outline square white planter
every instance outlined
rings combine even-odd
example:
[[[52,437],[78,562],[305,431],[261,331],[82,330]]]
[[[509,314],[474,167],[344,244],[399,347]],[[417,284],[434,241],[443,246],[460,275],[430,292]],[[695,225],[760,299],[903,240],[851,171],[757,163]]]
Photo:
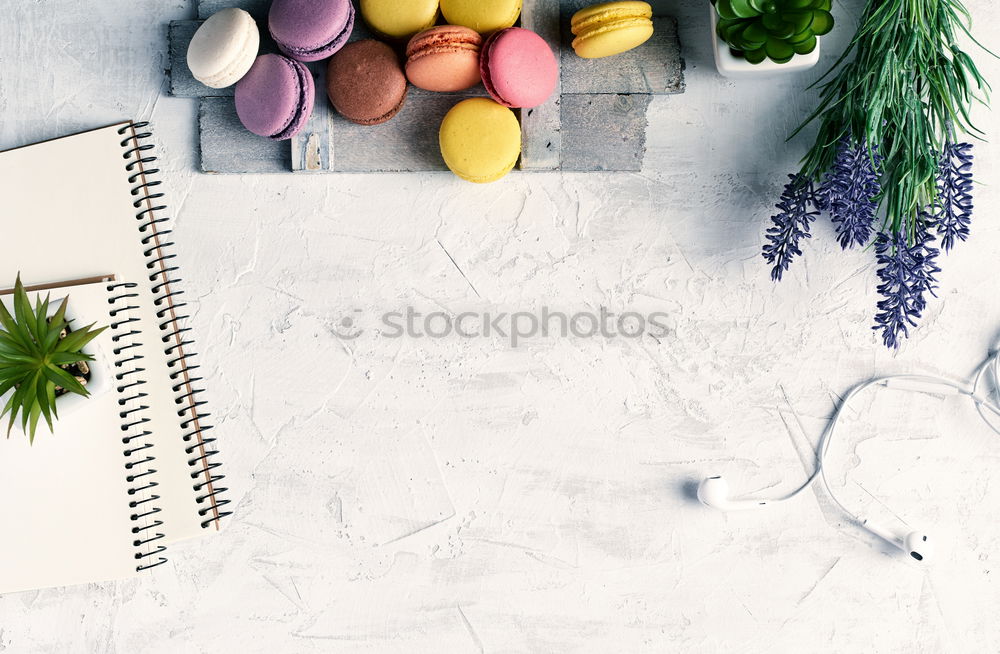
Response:
[[[732,54],[728,45],[718,37],[716,29],[718,18],[717,11],[713,3],[708,3],[711,17],[711,29],[716,67],[721,75],[731,78],[758,78],[774,76],[810,69],[818,63],[820,56],[820,43],[822,39],[818,36],[816,48],[810,53],[806,55],[795,54],[789,62],[782,64],[778,64],[768,59],[758,64],[752,64],[745,59]]]
[[[66,393],[55,400],[60,419],[54,421],[54,428],[58,429],[59,422],[85,405],[92,399],[109,391],[113,385],[112,363],[96,340],[85,346],[84,351],[95,359],[89,363],[91,377],[86,387],[91,397],[84,397],[74,393]],[[72,313],[72,300],[67,307],[66,319],[77,325],[85,325],[89,324]],[[0,397],[0,410],[4,406],[14,391],[12,389]],[[0,433],[4,433],[9,422],[9,414],[0,421]],[[12,314],[14,308],[10,302],[10,296],[0,299]],[[54,299],[49,303],[55,313],[62,301],[62,298]],[[19,421],[14,425],[12,433],[22,433]],[[39,423],[39,429],[47,429],[43,418]]]

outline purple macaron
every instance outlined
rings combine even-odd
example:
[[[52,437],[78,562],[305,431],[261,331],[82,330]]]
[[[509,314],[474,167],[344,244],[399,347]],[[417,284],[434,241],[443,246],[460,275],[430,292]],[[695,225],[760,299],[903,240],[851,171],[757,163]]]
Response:
[[[275,140],[290,139],[302,130],[313,110],[315,99],[315,89],[312,75],[303,64],[277,54],[267,54],[258,57],[248,72],[236,85],[235,94],[236,111],[241,122],[252,133]]]
[[[293,59],[305,62],[318,61],[329,57],[346,44],[353,30],[355,13],[352,0],[275,0],[271,6],[268,19],[270,32],[281,51]]]

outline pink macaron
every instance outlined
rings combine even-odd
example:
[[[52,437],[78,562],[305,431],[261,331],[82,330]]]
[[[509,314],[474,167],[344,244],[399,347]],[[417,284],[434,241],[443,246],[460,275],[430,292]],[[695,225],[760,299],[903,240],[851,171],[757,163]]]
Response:
[[[303,129],[314,108],[315,92],[313,77],[307,68],[299,62],[277,54],[267,54],[258,57],[248,73],[237,83],[235,91],[235,104],[238,117],[244,126],[253,133],[274,140],[289,140]]]
[[[481,74],[485,88],[498,103],[511,108],[531,108],[542,104],[551,96],[556,87],[559,73],[557,61],[550,46],[536,33],[528,29],[513,27],[495,32],[483,45],[480,63]]]

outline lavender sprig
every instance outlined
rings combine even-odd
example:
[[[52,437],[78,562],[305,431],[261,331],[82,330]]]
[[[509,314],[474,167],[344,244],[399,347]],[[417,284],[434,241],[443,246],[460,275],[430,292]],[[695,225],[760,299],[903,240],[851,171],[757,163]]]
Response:
[[[933,225],[929,220],[930,216],[924,213],[925,221],[918,229],[912,245],[908,242],[907,235],[902,231],[892,233],[880,232],[875,239],[876,258],[880,267],[877,274],[881,282],[876,289],[884,298],[877,303],[878,311],[873,329],[881,330],[883,342],[887,348],[899,349],[900,337],[908,338],[910,327],[915,327],[927,305],[927,295],[936,296],[936,274],[941,271],[936,262],[939,250],[932,246],[934,241]]]
[[[877,198],[881,192],[878,169],[882,159],[876,150],[872,151],[866,145],[858,144],[846,136],[841,139],[832,168],[827,174],[819,192],[822,199],[820,208],[828,210],[836,227],[837,237],[843,249],[855,246],[864,246],[870,241],[873,231],[873,223],[878,207]]]
[[[923,290],[920,295],[920,311],[927,307],[927,296],[937,297],[936,290],[938,289],[936,275],[941,272],[941,268],[937,266],[937,259],[940,254],[940,249],[935,246],[935,235],[934,231],[935,225],[933,217],[928,210],[921,213],[921,220],[918,224],[915,242],[922,246],[923,264],[918,273],[917,278],[922,285]]]
[[[815,185],[812,181],[797,175],[789,175],[789,180],[776,207],[780,212],[771,218],[772,226],[767,229],[766,238],[769,242],[763,247],[762,255],[767,262],[772,265],[771,278],[775,281],[780,281],[784,272],[787,271],[793,258],[802,254],[799,244],[802,239],[811,238],[810,225],[819,213],[815,208],[817,204],[817,195]]]
[[[951,250],[957,240],[965,241],[968,237],[973,207],[972,194],[973,185],[972,172],[973,160],[972,145],[968,143],[949,143],[945,148],[941,157],[938,178],[938,197],[933,218],[936,224],[936,230],[941,239],[943,249],[947,252]]]

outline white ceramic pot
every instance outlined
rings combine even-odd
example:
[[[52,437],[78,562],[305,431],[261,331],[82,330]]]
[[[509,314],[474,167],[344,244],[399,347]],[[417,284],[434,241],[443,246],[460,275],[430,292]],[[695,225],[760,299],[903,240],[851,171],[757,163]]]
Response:
[[[89,362],[91,376],[87,386],[90,396],[86,398],[74,393],[66,393],[56,399],[59,420],[54,421],[54,428],[58,429],[59,422],[66,419],[70,415],[85,405],[88,401],[109,391],[113,386],[113,379],[112,362],[96,340],[84,347],[84,352],[93,357],[95,361]],[[76,325],[84,326],[90,324],[72,313],[72,301],[67,306],[66,318]],[[5,432],[10,419],[9,414],[0,421],[0,433]],[[13,392],[13,389],[0,397],[0,410],[4,406]],[[55,313],[62,301],[62,298],[49,302]],[[13,314],[13,309],[9,295],[3,299],[5,305]],[[20,416],[12,431],[20,433]],[[43,418],[39,423],[39,429],[47,429]]]
[[[708,3],[711,19],[711,31],[714,49],[715,63],[720,74],[730,78],[757,78],[773,76],[810,69],[819,62],[821,37],[817,38],[816,48],[810,53],[806,55],[795,54],[789,62],[782,64],[778,64],[768,59],[758,64],[752,64],[743,58],[734,56],[725,42],[718,37],[716,29],[718,18],[718,14],[714,4]]]

